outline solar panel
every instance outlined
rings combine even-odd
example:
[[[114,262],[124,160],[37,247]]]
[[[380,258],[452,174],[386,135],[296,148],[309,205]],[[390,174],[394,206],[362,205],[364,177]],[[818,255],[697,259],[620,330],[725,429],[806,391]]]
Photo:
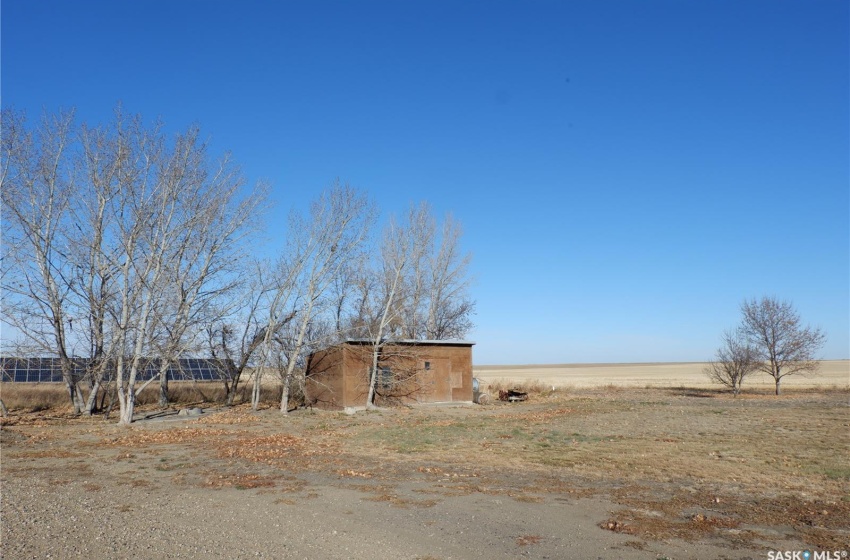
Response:
[[[0,369],[3,381],[8,382],[36,383],[63,382],[60,358],[30,358],[0,357]],[[168,365],[166,374],[169,380],[178,381],[215,381],[227,377],[229,363],[224,360],[193,358],[182,358]],[[159,358],[144,361],[137,376],[137,380],[145,381],[158,376],[162,362]],[[81,379],[87,374],[88,360],[73,359],[73,379]],[[113,370],[107,369],[107,379],[111,379],[114,374]]]
[[[61,361],[57,358],[10,358],[2,357],[0,361],[2,361],[2,377],[4,381],[27,382],[62,382],[62,372]],[[85,374],[85,362],[78,360],[72,360],[72,378],[79,379]]]

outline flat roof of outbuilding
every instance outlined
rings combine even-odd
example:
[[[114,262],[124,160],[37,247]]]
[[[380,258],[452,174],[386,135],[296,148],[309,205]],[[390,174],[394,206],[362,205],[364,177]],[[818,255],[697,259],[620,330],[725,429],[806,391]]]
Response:
[[[385,340],[385,344],[418,345],[432,345],[455,346],[471,346],[476,344],[475,342],[471,341],[452,339],[438,340],[397,339],[399,340]],[[374,343],[374,339],[360,338],[349,338],[342,342],[344,343],[355,344],[361,344],[365,345]]]

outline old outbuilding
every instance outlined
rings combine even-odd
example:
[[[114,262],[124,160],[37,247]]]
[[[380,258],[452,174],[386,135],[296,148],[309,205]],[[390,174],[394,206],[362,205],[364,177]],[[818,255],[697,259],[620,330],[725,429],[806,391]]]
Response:
[[[472,380],[472,342],[455,340],[398,340],[382,344],[379,348],[375,405],[448,402],[471,403],[473,399]],[[369,388],[370,373],[372,365],[374,342],[366,339],[349,339],[339,344],[312,354],[307,363],[305,394],[306,401],[319,408],[334,409],[365,406]]]

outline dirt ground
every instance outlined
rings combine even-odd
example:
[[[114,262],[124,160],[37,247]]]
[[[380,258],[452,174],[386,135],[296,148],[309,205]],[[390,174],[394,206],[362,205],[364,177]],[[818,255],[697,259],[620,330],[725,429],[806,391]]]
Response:
[[[470,559],[499,558],[665,559],[764,559],[770,551],[850,551],[850,393],[846,390],[793,390],[778,398],[763,390],[734,398],[717,390],[607,387],[536,394],[526,403],[384,409],[355,415],[303,409],[284,417],[277,410],[209,409],[198,420],[162,415],[122,428],[98,418],[82,419],[54,413],[18,414],[4,418],[0,438],[3,558],[346,558]]]

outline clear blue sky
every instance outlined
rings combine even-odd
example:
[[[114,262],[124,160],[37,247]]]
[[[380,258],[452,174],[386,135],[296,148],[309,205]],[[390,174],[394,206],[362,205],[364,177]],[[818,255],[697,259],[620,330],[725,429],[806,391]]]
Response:
[[[824,358],[850,358],[850,84],[850,4],[846,0],[490,1],[115,1],[2,0],[2,105],[26,110],[33,120],[45,109],[76,107],[81,121],[107,121],[117,102],[151,120],[161,117],[174,131],[199,122],[216,152],[231,150],[250,178],[270,180],[280,214],[339,178],[368,191],[386,213],[403,211],[411,202],[428,199],[439,214],[450,211],[465,225],[465,247],[474,254],[476,363],[701,361],[711,357],[723,330],[738,323],[741,300],[768,294],[793,301],[805,320],[829,333]],[[271,218],[269,235],[279,234]]]

